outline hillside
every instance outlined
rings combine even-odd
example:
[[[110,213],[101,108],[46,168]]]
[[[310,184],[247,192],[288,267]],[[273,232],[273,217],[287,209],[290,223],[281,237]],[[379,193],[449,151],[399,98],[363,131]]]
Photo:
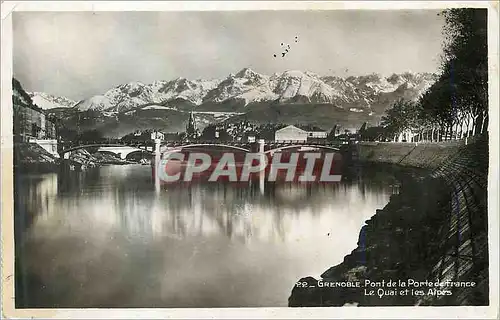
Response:
[[[298,123],[315,125],[325,130],[329,130],[336,124],[344,128],[358,128],[365,122],[377,126],[381,116],[364,112],[354,112],[340,108],[327,104],[311,104],[313,105],[301,104],[260,103],[249,105],[247,113],[229,118],[226,122],[234,123],[245,120],[259,124],[270,123],[283,123],[294,124]]]

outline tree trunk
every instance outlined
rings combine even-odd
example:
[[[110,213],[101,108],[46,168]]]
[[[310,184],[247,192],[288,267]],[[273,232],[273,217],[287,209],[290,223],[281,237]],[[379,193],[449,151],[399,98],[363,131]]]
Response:
[[[473,127],[474,129],[474,118],[472,113],[469,117],[469,137],[474,135],[473,131],[474,133]]]
[[[470,117],[467,115],[465,118],[465,122],[466,126],[464,127],[466,127],[465,138],[468,138],[469,134],[469,129]]]
[[[482,116],[481,130],[480,133],[483,134],[486,127],[486,131],[488,127],[487,122],[488,118],[488,114],[487,114],[486,110],[484,110]]]
[[[474,117],[473,115],[472,128],[472,136],[475,136],[477,124],[477,120],[479,115],[475,115]]]
[[[465,121],[463,117],[460,119],[459,126],[459,139],[462,139],[463,137],[463,133],[464,129],[463,131],[464,121]]]
[[[468,132],[469,118],[470,117],[466,116],[464,118],[464,129],[463,129],[464,131],[463,136],[464,138],[468,137]]]

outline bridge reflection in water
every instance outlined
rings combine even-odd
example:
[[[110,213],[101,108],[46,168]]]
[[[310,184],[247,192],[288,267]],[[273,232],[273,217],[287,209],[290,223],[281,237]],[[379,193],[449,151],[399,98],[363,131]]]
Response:
[[[159,192],[162,181],[159,176],[165,176],[163,171],[168,172],[168,176],[179,175],[181,181],[184,177],[184,173],[195,167],[201,167],[201,163],[195,166],[194,162],[189,160],[193,154],[204,153],[210,155],[211,165],[196,177],[200,179],[207,178],[213,179],[218,175],[211,175],[222,168],[217,165],[219,160],[229,155],[234,163],[229,163],[234,174],[231,181],[247,181],[245,172],[249,173],[249,167],[259,167],[259,164],[267,163],[257,172],[250,174],[250,180],[258,180],[261,193],[264,193],[264,181],[270,180],[303,181],[307,172],[308,180],[323,181],[329,176],[330,181],[340,181],[340,171],[343,165],[339,147],[328,142],[312,143],[292,141],[272,142],[268,144],[263,140],[243,146],[239,145],[206,143],[196,143],[185,145],[161,147],[158,139],[156,143],[153,171],[157,193]],[[182,159],[170,160],[172,154],[181,154]],[[308,153],[317,153],[317,159],[307,159]],[[280,164],[293,164],[290,170]],[[254,157],[249,161],[250,152]],[[309,166],[310,161],[314,166]],[[184,181],[190,181],[187,177]]]

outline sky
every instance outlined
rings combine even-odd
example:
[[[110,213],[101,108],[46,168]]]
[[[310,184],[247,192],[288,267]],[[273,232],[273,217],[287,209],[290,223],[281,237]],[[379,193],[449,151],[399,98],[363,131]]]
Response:
[[[436,72],[439,66],[443,39],[442,35],[443,19],[433,10],[395,10],[379,11],[359,10],[331,11],[319,10],[315,11],[261,11],[161,12],[15,12],[13,17],[14,75],[27,91],[41,91],[78,100],[101,94],[115,86],[134,81],[150,83],[156,80],[169,80],[181,77],[192,79],[224,78],[246,67],[263,74],[271,74],[288,70],[310,71],[322,75],[348,76],[375,73],[386,75],[408,71],[417,72]],[[291,47],[285,57],[281,57],[282,43]]]

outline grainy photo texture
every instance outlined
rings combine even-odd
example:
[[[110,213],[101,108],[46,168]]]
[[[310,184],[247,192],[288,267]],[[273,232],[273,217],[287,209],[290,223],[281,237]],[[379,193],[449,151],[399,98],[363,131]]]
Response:
[[[13,12],[13,76],[12,80],[14,168],[15,308],[172,308],[406,306],[489,306],[488,189],[489,138],[487,8],[457,8],[442,10],[360,10],[152,12]]]

